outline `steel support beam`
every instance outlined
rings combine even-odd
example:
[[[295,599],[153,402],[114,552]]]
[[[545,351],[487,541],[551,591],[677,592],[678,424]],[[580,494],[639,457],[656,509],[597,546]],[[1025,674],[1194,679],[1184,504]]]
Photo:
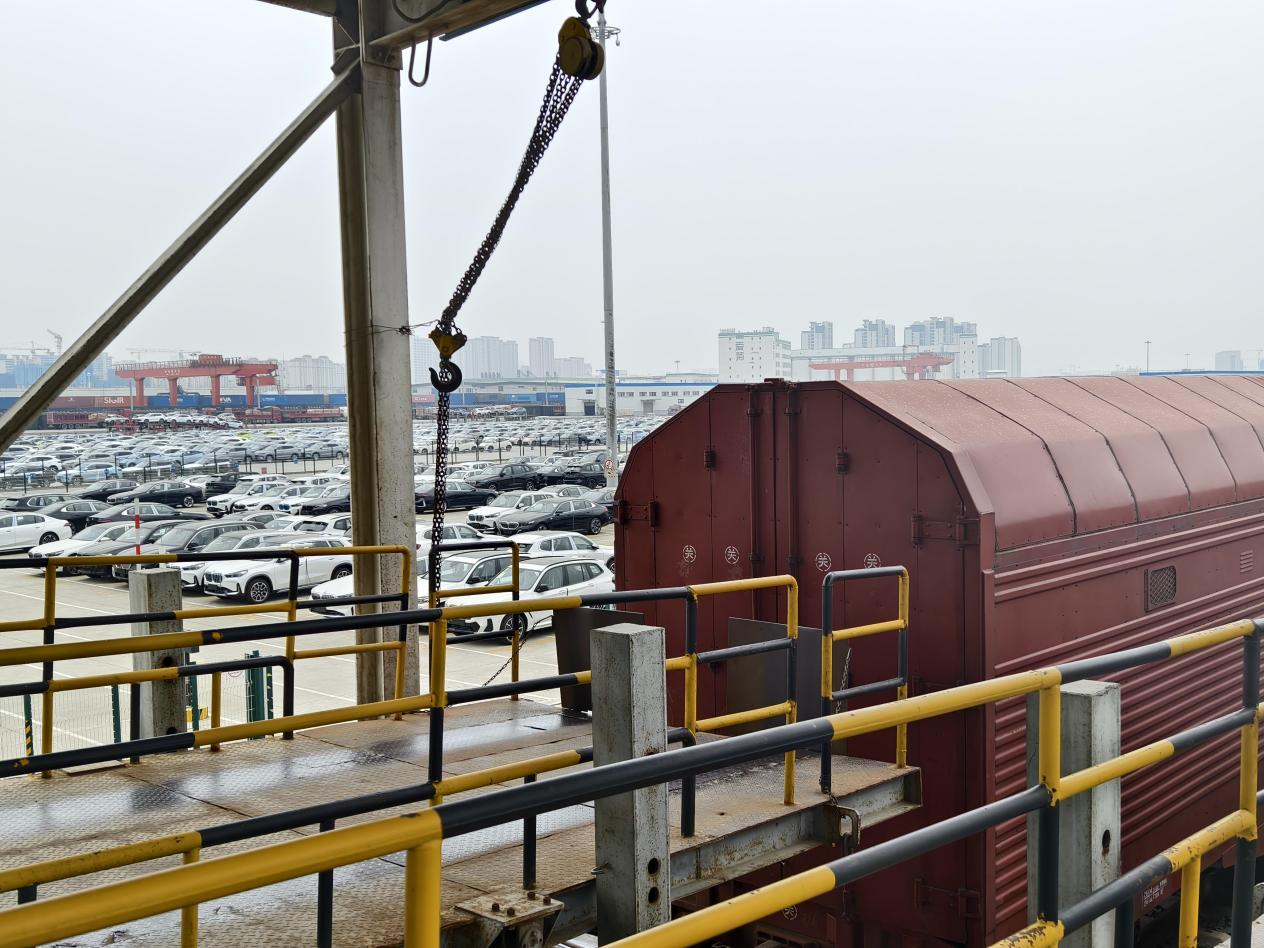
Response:
[[[358,73],[358,63],[341,72],[172,245],[76,340],[69,346],[45,374],[0,418],[0,450],[9,446],[132,321],[289,158],[350,94],[351,81]]]
[[[366,61],[361,64],[360,94],[345,101],[338,110],[338,158],[343,267],[354,542],[361,545],[415,545],[410,339],[408,322],[399,69]],[[357,656],[357,702],[381,701],[385,682],[394,682],[395,653],[368,652]],[[375,558],[361,558],[354,573],[357,596],[399,592],[397,572]],[[372,28],[373,10],[365,5],[359,21],[339,20],[334,25],[335,50]],[[410,629],[405,672],[405,693],[416,694],[420,689],[417,629]],[[358,632],[359,641],[377,641],[379,629]],[[415,577],[409,591],[416,597]]]
[[[264,2],[301,11],[331,17],[336,14],[336,0],[262,0]]]

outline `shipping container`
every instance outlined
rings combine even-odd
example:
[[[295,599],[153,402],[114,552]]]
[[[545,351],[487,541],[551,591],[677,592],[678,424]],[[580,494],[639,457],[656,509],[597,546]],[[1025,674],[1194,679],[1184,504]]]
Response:
[[[1264,599],[1264,439],[1264,384],[1252,376],[1198,376],[718,385],[633,447],[616,498],[618,588],[630,590],[791,572],[801,584],[800,621],[807,628],[820,623],[820,575],[827,570],[904,564],[911,574],[910,669],[913,695],[1142,644],[1260,613]],[[873,945],[927,939],[984,946],[1026,924],[1025,824],[1020,820],[968,841],[926,854],[821,900],[837,927],[836,944]],[[1015,700],[910,726],[908,759],[924,773],[922,808],[864,832],[866,846],[1011,794],[1026,784],[1025,705]],[[1237,808],[1237,733],[1123,779],[1122,862],[1128,869]],[[1123,750],[1128,751],[1238,708],[1240,647],[1230,646],[1121,674]],[[726,646],[729,616],[784,622],[785,593],[768,591],[705,599],[699,609],[699,648]],[[835,595],[834,627],[879,621],[896,615],[894,584],[853,582]],[[897,674],[893,636],[858,639],[850,663],[850,685],[881,681]],[[723,673],[700,676],[699,717],[731,711]],[[648,604],[646,621],[667,627],[669,655],[684,653],[680,609]],[[892,761],[895,736],[885,732],[848,741],[851,755]],[[681,723],[680,679],[674,678],[670,718]]]

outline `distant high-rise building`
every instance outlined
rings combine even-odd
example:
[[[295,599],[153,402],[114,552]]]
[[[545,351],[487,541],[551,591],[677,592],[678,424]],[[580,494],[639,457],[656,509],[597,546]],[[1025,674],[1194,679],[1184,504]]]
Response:
[[[896,327],[883,319],[871,320],[865,319],[860,328],[854,331],[854,346],[858,348],[869,348],[888,347],[896,345]]]
[[[964,336],[977,336],[977,324],[972,322],[957,323],[953,317],[934,317],[913,323],[904,330],[904,344],[908,346],[931,346],[958,345]]]
[[[467,362],[461,366],[464,377],[477,378],[515,379],[519,376],[518,351],[517,342],[492,336],[481,336],[470,339],[462,351]]]
[[[344,364],[336,362],[326,356],[316,356],[305,355],[300,357],[278,361],[277,380],[277,389],[282,392],[291,391],[304,391],[318,393],[346,392],[346,368]]]
[[[1244,367],[1243,353],[1239,350],[1231,350],[1229,351],[1222,351],[1215,353],[1215,370],[1233,372],[1242,371]]]
[[[791,378],[791,353],[789,341],[782,339],[775,329],[766,327],[753,331],[721,330],[718,336],[719,376],[721,382],[757,382],[767,378]]]
[[[563,357],[554,359],[555,371],[555,376],[566,379],[587,379],[593,377],[593,367],[588,361],[578,357]]]
[[[540,379],[552,377],[559,374],[556,367],[555,346],[554,339],[550,337],[534,337],[529,340],[529,351],[528,370],[531,377]]]
[[[413,385],[421,385],[429,382],[429,369],[434,368],[437,372],[439,360],[438,351],[433,342],[425,332],[414,332],[411,338],[411,372]]]
[[[1021,377],[1021,347],[1017,337],[994,337],[988,342],[977,345],[978,371],[979,377],[1005,377],[1014,378]]]
[[[833,349],[833,323],[828,321],[810,322],[808,330],[800,333],[800,348],[806,350]]]

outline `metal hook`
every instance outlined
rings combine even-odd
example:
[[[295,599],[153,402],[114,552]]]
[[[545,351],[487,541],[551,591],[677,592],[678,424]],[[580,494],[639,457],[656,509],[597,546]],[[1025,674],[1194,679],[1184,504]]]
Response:
[[[423,78],[418,82],[413,75],[415,62],[416,44],[411,49],[407,76],[411,85],[419,88],[425,86],[429,78],[434,36],[431,34],[427,41],[427,45]]]
[[[434,367],[429,369],[432,386],[435,390],[441,393],[450,393],[456,390],[461,385],[463,377],[459,366],[449,360],[440,359],[439,371],[447,371],[449,379],[444,381]]]

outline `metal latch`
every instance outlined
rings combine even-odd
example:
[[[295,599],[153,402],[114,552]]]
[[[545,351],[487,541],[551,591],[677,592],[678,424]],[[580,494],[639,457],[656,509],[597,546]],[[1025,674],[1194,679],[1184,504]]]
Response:
[[[933,886],[920,879],[914,879],[914,901],[919,906],[948,908],[955,911],[958,916],[964,919],[976,919],[981,917],[981,900],[979,892],[962,888],[953,890]]]
[[[499,948],[542,948],[564,906],[558,900],[534,891],[509,890],[479,897],[457,904],[455,908],[471,916],[470,922],[479,930],[474,943]]]
[[[659,521],[659,505],[657,501],[652,501],[647,504],[632,504],[621,498],[615,505],[615,520],[621,526],[635,520],[647,521],[651,529],[657,528]]]

